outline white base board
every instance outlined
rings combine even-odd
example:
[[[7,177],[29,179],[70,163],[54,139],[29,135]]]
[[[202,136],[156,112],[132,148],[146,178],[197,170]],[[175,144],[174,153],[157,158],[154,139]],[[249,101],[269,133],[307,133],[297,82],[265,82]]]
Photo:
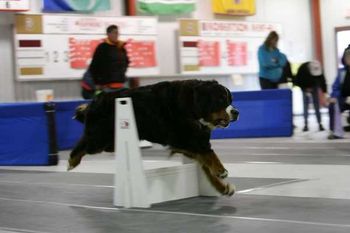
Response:
[[[116,135],[115,139],[116,151],[116,166],[114,196],[114,205],[128,208],[133,207],[148,208],[154,203],[158,203],[203,195],[206,196],[218,196],[220,195],[211,185],[202,171],[196,163],[189,162],[189,160],[184,160],[184,164],[176,166],[149,169],[145,170],[143,166],[136,124],[133,109],[131,98],[120,98],[116,100],[116,114],[115,129]]]

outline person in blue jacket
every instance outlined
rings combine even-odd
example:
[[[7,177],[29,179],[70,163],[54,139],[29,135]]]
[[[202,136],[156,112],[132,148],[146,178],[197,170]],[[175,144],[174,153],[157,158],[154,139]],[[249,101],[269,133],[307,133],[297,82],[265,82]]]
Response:
[[[350,44],[344,51],[342,58],[342,63],[344,67],[338,70],[337,76],[332,86],[332,89],[329,107],[330,125],[330,134],[328,139],[336,139],[343,138],[344,132],[341,123],[341,113],[347,110],[350,110]],[[348,116],[348,122],[350,117]]]
[[[278,42],[279,38],[278,34],[274,31],[271,31],[267,37],[264,43],[260,46],[258,50],[259,72],[259,77],[261,89],[277,89],[279,83],[282,76],[283,69],[286,64],[286,56],[282,53],[281,53],[277,47]]]

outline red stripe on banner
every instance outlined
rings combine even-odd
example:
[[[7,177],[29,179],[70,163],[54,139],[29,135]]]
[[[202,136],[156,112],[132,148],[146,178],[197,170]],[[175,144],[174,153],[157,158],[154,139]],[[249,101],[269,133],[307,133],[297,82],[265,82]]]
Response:
[[[183,43],[183,47],[197,47],[197,44],[199,44],[195,41],[184,41]]]
[[[19,40],[19,47],[41,47],[41,40]]]

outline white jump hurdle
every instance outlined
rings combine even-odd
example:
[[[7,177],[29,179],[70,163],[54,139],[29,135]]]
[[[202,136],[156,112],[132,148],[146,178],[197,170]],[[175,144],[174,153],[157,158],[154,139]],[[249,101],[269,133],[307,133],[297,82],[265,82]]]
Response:
[[[131,98],[118,98],[116,101],[115,134],[116,134],[115,141],[116,151],[115,149],[116,165],[114,196],[114,205],[128,208],[132,207],[149,208],[151,204],[180,199],[198,196],[218,196],[220,195],[211,185],[202,171],[197,164],[188,159],[184,159],[182,164],[177,166],[156,168],[144,170],[143,163],[139,146],[139,139],[134,114],[132,102]]]

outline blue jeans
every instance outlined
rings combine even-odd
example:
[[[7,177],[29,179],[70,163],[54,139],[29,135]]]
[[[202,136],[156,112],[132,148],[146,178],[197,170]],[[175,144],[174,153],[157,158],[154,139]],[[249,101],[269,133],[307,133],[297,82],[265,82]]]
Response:
[[[308,123],[308,108],[310,101],[310,99],[308,93],[310,93],[312,97],[314,107],[316,115],[317,120],[320,125],[321,123],[320,105],[319,98],[319,91],[318,93],[319,88],[318,87],[314,87],[309,91],[303,90],[303,94],[304,112],[304,122],[307,127]]]
[[[329,110],[330,126],[330,130],[337,136],[338,136],[342,137],[344,133],[342,127],[341,122],[342,124],[341,117],[341,113],[347,110],[350,110],[350,105],[346,104],[345,102],[345,98],[341,97],[338,97],[337,99],[337,103],[331,103],[329,106]],[[350,117],[350,112],[348,117],[349,119]],[[338,109],[335,108],[337,107]]]

